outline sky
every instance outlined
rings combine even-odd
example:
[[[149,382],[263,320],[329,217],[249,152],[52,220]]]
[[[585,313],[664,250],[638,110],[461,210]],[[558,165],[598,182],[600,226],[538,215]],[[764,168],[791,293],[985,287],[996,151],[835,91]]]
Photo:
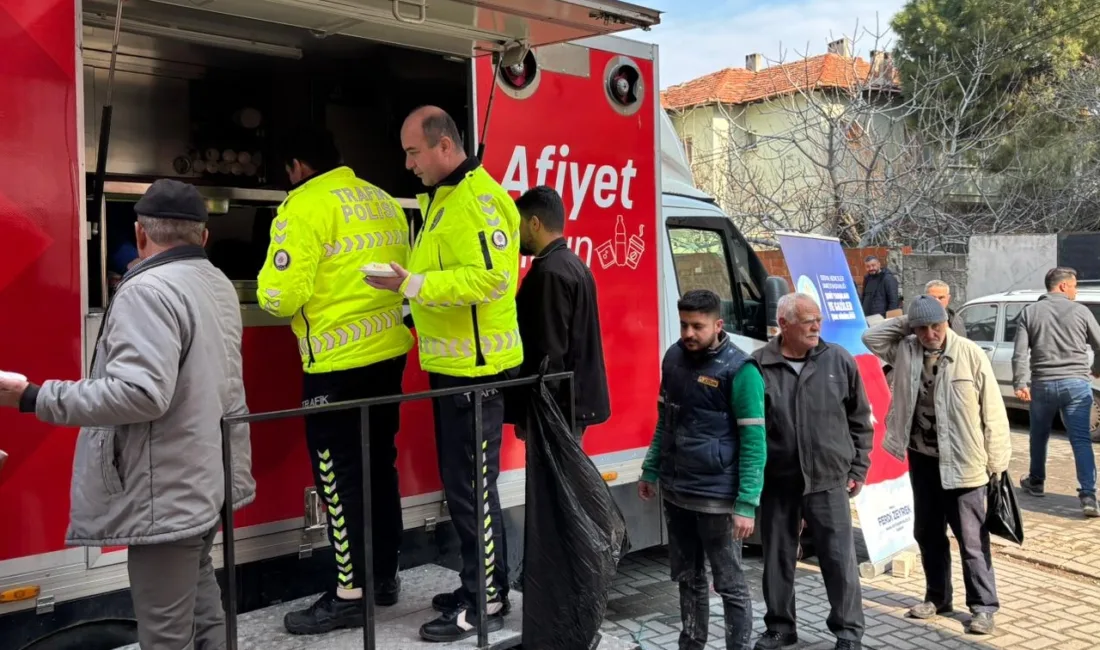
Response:
[[[904,4],[904,0],[717,0],[629,0],[633,3],[662,11],[661,24],[647,32],[636,29],[619,33],[625,37],[659,45],[659,85],[663,89],[727,67],[744,67],[746,54],[762,53],[766,66],[824,53],[829,42],[846,36],[853,40],[854,53],[866,57],[870,50],[888,50],[893,48],[895,37],[889,29],[889,21]]]

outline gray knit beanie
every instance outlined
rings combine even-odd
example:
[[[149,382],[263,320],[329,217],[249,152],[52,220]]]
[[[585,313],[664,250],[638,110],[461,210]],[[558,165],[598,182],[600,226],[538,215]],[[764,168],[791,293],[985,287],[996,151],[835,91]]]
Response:
[[[915,298],[909,306],[907,311],[908,319],[908,324],[912,327],[924,326],[947,322],[948,318],[945,308],[934,298],[928,295],[920,295]]]

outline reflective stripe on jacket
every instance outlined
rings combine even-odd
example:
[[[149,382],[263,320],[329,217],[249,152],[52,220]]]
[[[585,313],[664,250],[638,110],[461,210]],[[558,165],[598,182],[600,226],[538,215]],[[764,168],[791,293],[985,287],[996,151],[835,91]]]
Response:
[[[401,295],[375,289],[365,283],[361,267],[373,262],[388,265],[391,261],[406,266],[408,254],[408,221],[399,203],[382,190],[359,178],[346,166],[312,177],[289,193],[272,224],[268,256],[259,274],[257,295],[260,306],[273,315],[293,318],[291,322],[306,373],[324,373],[365,366],[406,354],[413,346],[413,337],[403,322]]]
[[[518,281],[519,255],[519,213],[512,198],[482,167],[478,166],[465,174],[456,185],[438,185],[432,198],[425,194],[417,196],[425,220],[410,257],[408,269],[411,273],[400,289],[408,299],[419,342],[419,359],[423,370],[452,376],[467,377],[490,376],[521,365],[523,358],[515,301]]]

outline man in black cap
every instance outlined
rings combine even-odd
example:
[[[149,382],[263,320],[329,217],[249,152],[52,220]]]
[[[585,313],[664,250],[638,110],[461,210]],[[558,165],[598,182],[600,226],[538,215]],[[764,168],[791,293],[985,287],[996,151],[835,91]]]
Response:
[[[67,544],[75,546],[128,546],[128,569],[140,645],[144,648],[192,648],[208,650],[225,647],[225,632],[221,598],[210,555],[225,498],[221,443],[221,418],[246,413],[240,346],[242,326],[236,291],[224,274],[207,261],[203,246],[207,240],[205,202],[194,187],[174,180],[160,180],[136,203],[136,239],[140,262],[125,273],[105,316],[88,377],[78,381],[47,380],[40,386],[12,373],[0,373],[0,407],[16,407],[52,424],[81,427],[74,462]],[[233,431],[233,505],[240,508],[255,499],[246,424]]]

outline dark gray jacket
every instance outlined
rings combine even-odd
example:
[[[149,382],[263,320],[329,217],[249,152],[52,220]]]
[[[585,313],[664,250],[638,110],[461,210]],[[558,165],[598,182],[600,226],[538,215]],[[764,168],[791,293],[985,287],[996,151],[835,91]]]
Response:
[[[125,275],[105,317],[88,378],[77,381],[48,381],[27,396],[39,419],[56,424],[82,427],[76,445],[71,491],[70,522],[65,541],[71,545],[99,546],[165,543],[205,533],[218,524],[224,497],[221,442],[222,417],[247,413],[242,374],[241,349],[242,325],[238,298],[230,280],[207,260],[201,247],[178,247],[143,261]],[[232,430],[234,504],[238,509],[255,499],[247,424]]]
[[[960,315],[954,310],[950,308],[947,308],[949,326],[955,333],[964,338],[968,338],[966,332],[965,325]]]
[[[765,474],[765,487],[795,480],[801,475],[804,495],[846,486],[848,479],[865,482],[869,467],[873,436],[872,414],[855,359],[842,347],[822,341],[810,353],[800,374],[796,374],[782,355],[780,335],[752,354],[760,365],[766,383],[765,412],[768,447]]]
[[[1019,316],[1012,362],[1014,389],[1028,387],[1032,381],[1046,381],[1070,378],[1089,379],[1090,374],[1100,376],[1100,325],[1087,307],[1071,300],[1063,293],[1048,293],[1023,309]],[[1091,364],[1088,355],[1090,346],[1093,352]]]
[[[889,269],[883,268],[880,272],[873,275],[864,276],[863,287],[861,295],[861,303],[865,316],[878,315],[884,316],[888,312],[900,308],[899,284],[897,278]]]

